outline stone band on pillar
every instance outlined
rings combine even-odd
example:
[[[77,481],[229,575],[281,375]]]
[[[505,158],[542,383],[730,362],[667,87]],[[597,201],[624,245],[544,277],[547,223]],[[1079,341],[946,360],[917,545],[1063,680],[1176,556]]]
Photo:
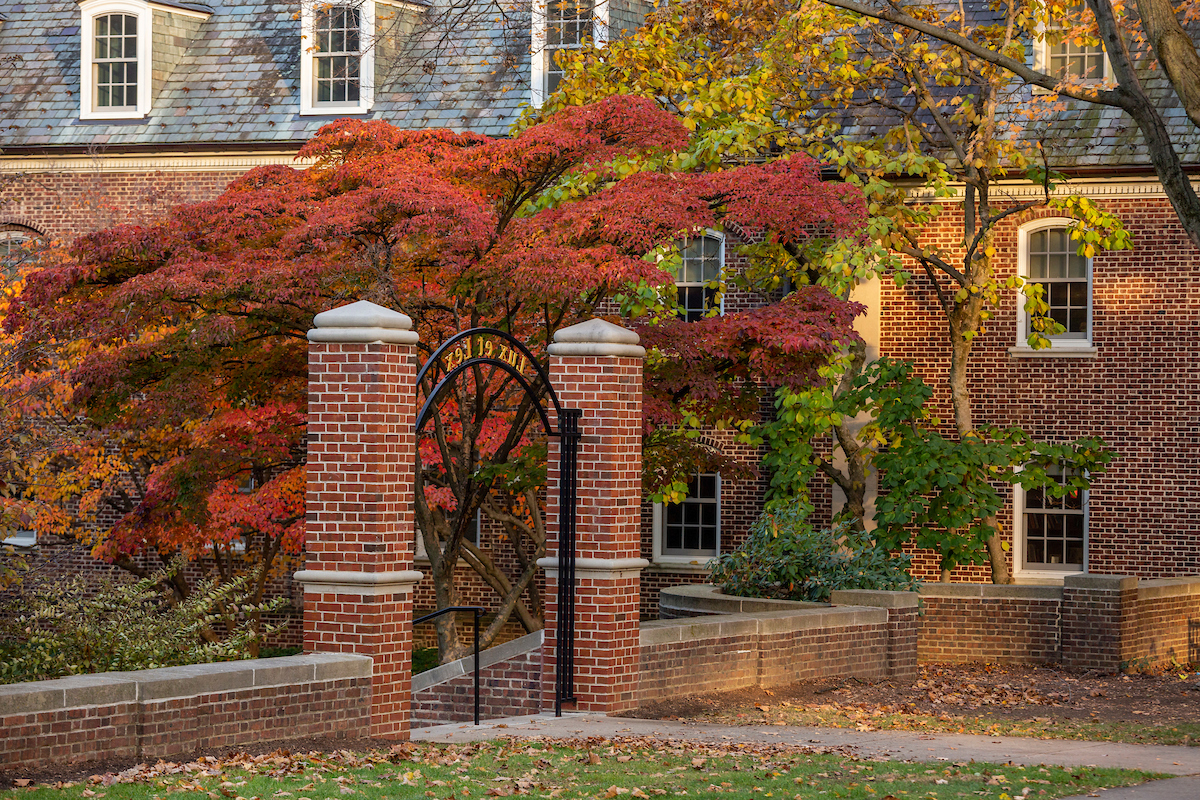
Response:
[[[408,738],[411,706],[412,597],[421,573],[413,570],[414,513],[416,334],[407,315],[364,301],[317,314],[309,338],[309,401],[306,512],[306,567],[294,576],[305,588],[305,651],[355,653],[372,657],[372,704],[369,736],[384,738]]]
[[[382,572],[369,572],[334,570],[302,570],[294,573],[293,580],[303,585],[306,593],[331,593],[368,596],[404,594],[411,593],[414,586],[424,577],[422,572],[413,570]]]
[[[601,319],[593,319],[558,331],[548,349],[550,380],[563,407],[580,410],[580,441],[577,461],[574,656],[574,693],[577,709],[609,713],[636,706],[640,663],[640,572],[647,564],[640,553],[642,363],[645,353],[636,333]],[[547,628],[557,624],[558,569],[557,540],[549,537],[546,556],[538,562],[546,571]],[[559,481],[558,440],[549,440],[547,530],[560,530],[557,503]],[[556,639],[546,636],[543,654],[543,707],[549,707],[553,698]]]

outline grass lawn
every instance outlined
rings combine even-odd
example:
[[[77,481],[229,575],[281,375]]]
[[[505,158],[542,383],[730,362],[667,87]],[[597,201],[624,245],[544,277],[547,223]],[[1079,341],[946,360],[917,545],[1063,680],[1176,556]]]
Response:
[[[811,752],[771,745],[712,745],[639,738],[558,742],[505,741],[464,745],[402,745],[377,753],[291,754],[283,751],[261,756],[241,755],[222,760],[207,758],[185,764],[163,763],[137,767],[115,775],[96,776],[79,783],[19,788],[0,793],[5,800],[54,800],[80,798],[91,800],[165,800],[178,794],[205,795],[212,800],[288,800],[430,798],[470,800],[517,795],[552,798],[641,798],[715,795],[724,798],[766,798],[894,800],[940,800],[944,798],[1055,798],[1164,777],[1143,771],[1092,768],[1026,767],[968,762],[936,764],[862,760],[842,752]]]
[[[864,731],[883,730],[905,730],[935,733],[960,733],[995,736],[1120,742],[1138,744],[1200,746],[1200,723],[1071,719],[1043,717],[1012,720],[989,716],[985,713],[926,714],[882,708],[860,708],[838,704],[825,704],[814,706],[793,705],[785,703],[732,708],[703,716],[704,720],[729,724],[768,724],[846,728]]]

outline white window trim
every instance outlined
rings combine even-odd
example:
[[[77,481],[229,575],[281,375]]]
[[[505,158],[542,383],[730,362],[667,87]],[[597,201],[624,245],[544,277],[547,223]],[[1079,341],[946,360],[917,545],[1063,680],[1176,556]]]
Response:
[[[5,547],[12,547],[19,552],[26,553],[31,551],[36,547],[38,538],[36,530],[20,530],[12,532],[12,535],[0,541],[0,548]]]
[[[1038,25],[1038,37],[1033,46],[1033,69],[1038,72],[1049,75],[1050,56],[1049,52],[1050,44],[1046,36],[1047,26],[1043,23]],[[1101,47],[1104,54],[1103,63],[1103,74],[1101,75],[1078,79],[1083,86],[1094,86],[1108,82],[1112,73],[1112,67],[1106,51],[1101,41]],[[1033,94],[1056,94],[1052,91],[1039,86],[1032,86]]]
[[[301,4],[300,89],[300,114],[308,116],[338,116],[369,113],[373,107],[374,93],[374,57],[376,33],[375,0],[350,0],[340,3],[330,0],[303,0]],[[359,101],[355,103],[316,103],[315,98],[314,54],[315,40],[314,29],[316,8],[348,4],[360,11],[360,72]]]
[[[721,475],[717,472],[716,500],[718,512],[717,517],[717,551],[715,556],[676,555],[664,553],[664,504],[654,502],[652,513],[652,563],[657,567],[663,568],[667,571],[707,573],[721,551],[723,520],[722,496],[723,482]]]
[[[1083,517],[1084,521],[1083,562],[1082,568],[1056,569],[1052,566],[1041,568],[1027,568],[1023,565],[1026,539],[1024,519],[1025,507],[1025,489],[1018,484],[1013,485],[1013,520],[1012,524],[1013,536],[1013,577],[1017,582],[1028,585],[1034,584],[1061,585],[1065,576],[1086,574],[1090,555],[1090,499],[1088,490],[1083,490]]]
[[[532,7],[530,77],[531,96],[530,105],[534,108],[540,108],[547,98],[546,87],[546,46],[547,0],[533,0]],[[597,47],[605,47],[609,41],[610,21],[609,0],[596,0],[593,10],[593,45]]]
[[[698,238],[705,237],[719,240],[719,280],[721,284],[721,298],[718,307],[718,316],[725,316],[725,293],[726,259],[727,255],[726,246],[726,237],[724,233],[707,227],[703,232],[694,234],[681,240],[677,244]],[[672,286],[677,289],[679,284],[673,282]],[[680,249],[681,264],[682,266],[682,249]]]
[[[153,11],[149,3],[135,0],[84,0],[80,4],[81,21],[80,28],[80,120],[140,119],[147,116],[151,110],[153,67],[152,39]],[[116,110],[97,109],[93,107],[95,90],[94,63],[94,21],[96,17],[113,13],[125,14],[137,17],[137,63],[138,67],[137,104],[136,109]]]
[[[416,531],[414,554],[414,561],[419,561],[425,563],[429,563],[429,557],[425,545],[424,538],[420,531]],[[474,543],[478,546],[479,538],[482,534],[482,510],[477,508],[476,517],[476,526],[477,538]],[[466,563],[460,556],[459,563],[461,565]]]
[[[1017,316],[1016,343],[1008,350],[1013,357],[1061,357],[1094,358],[1098,352],[1093,343],[1094,322],[1093,301],[1094,287],[1093,258],[1087,258],[1087,298],[1088,308],[1086,337],[1069,339],[1049,336],[1050,347],[1039,350],[1032,349],[1027,342],[1027,330],[1029,316],[1025,309],[1025,296],[1023,292],[1017,292]],[[1048,228],[1069,227],[1078,221],[1068,217],[1050,217],[1032,221],[1021,226],[1018,230],[1017,269],[1021,278],[1028,281],[1028,265],[1029,241],[1031,234]]]

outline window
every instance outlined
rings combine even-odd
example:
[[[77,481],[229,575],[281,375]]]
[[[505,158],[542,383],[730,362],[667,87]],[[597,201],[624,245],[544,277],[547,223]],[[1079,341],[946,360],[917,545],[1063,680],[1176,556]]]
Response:
[[[1061,498],[1052,498],[1042,489],[1023,490],[1019,486],[1014,490],[1015,498],[1016,529],[1019,539],[1016,543],[1016,565],[1018,574],[1024,572],[1027,576],[1046,576],[1083,571],[1086,563],[1087,533],[1087,492],[1082,490],[1070,490]],[[1060,469],[1049,473],[1062,485],[1066,474]]]
[[[690,481],[686,497],[679,503],[654,505],[653,544],[655,563],[706,567],[708,561],[720,553],[720,529],[721,479],[717,473],[697,473]]]
[[[373,103],[374,47],[375,14],[373,2],[353,3],[333,3],[308,0],[302,4],[301,113],[311,115],[324,114],[337,115],[369,112]]]
[[[473,544],[478,547],[480,543],[480,533],[482,525],[482,510],[477,510],[476,514],[467,530],[464,540]],[[424,538],[418,529],[416,533],[416,544],[414,552],[414,560],[429,561],[428,553],[425,547]]]
[[[597,46],[602,46],[607,42],[608,28],[608,0],[534,0],[531,91],[531,104],[538,108],[558,87],[563,75],[557,56],[564,51],[579,49],[585,40],[590,40]]]
[[[18,269],[21,265],[29,260],[32,254],[31,246],[37,237],[35,233],[27,229],[0,229],[0,272],[7,278],[15,278]]]
[[[1046,316],[1063,327],[1062,333],[1047,336],[1052,345],[1048,350],[1034,351],[1027,346],[1027,339],[1033,328],[1033,318],[1025,311],[1025,295],[1018,295],[1018,342],[1010,352],[1017,355],[1096,355],[1092,343],[1092,264],[1089,258],[1079,255],[1077,245],[1070,237],[1068,227],[1073,221],[1064,217],[1034,222],[1019,231],[1018,256],[1020,272],[1029,284],[1042,286],[1041,298],[1049,307]]]
[[[722,238],[707,234],[697,238],[686,240],[680,249],[682,262],[675,275],[675,284],[677,289],[679,313],[688,323],[709,316],[711,309],[722,310],[720,284],[724,258],[724,243]]]
[[[141,118],[149,114],[151,95],[150,77],[152,12],[148,3],[136,0],[85,0],[81,4],[81,119],[124,119]]]
[[[0,550],[5,547],[12,547],[20,551],[25,552],[35,547],[37,543],[37,536],[36,529],[31,528],[27,529],[21,527],[21,523],[15,512],[4,513],[0,526]],[[30,499],[26,486],[11,485],[15,490],[11,499],[17,503]],[[31,524],[31,521],[24,521],[24,524]]]
[[[1073,79],[1077,81],[1104,81],[1108,75],[1108,61],[1100,41],[1090,44],[1076,36],[1071,36],[1066,33],[1082,21],[1090,18],[1090,13],[1083,1],[1065,6],[1063,17],[1052,19],[1046,29],[1044,39],[1035,50],[1036,58],[1035,68],[1059,79]]]

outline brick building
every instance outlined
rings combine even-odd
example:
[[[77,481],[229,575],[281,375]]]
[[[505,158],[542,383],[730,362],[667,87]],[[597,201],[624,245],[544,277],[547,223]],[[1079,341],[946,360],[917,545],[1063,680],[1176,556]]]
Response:
[[[574,3],[519,5],[480,2],[455,11],[425,0],[374,0],[346,3],[150,0],[33,1],[0,10],[0,258],[15,258],[20,242],[71,236],[122,221],[153,218],[170,204],[213,197],[232,178],[259,164],[293,164],[298,147],[327,122],[349,115],[409,127],[441,126],[502,136],[525,104],[537,104],[558,82],[552,55],[590,33],[598,42],[634,27],[649,6],[639,1],[600,3],[581,12]],[[1014,292],[976,346],[970,377],[979,422],[1021,426],[1041,439],[1101,435],[1118,453],[1108,473],[1066,508],[1044,509],[1017,491],[1003,519],[1017,581],[1054,583],[1073,572],[1121,573],[1150,578],[1200,573],[1200,466],[1192,454],[1200,439],[1200,388],[1190,364],[1199,295],[1192,274],[1200,263],[1151,174],[1144,148],[1118,112],[1085,108],[1065,111],[1055,131],[1058,163],[1074,180],[1060,191],[1078,191],[1113,207],[1136,236],[1137,249],[1079,260],[1062,244],[1065,219],[1038,208],[1005,221],[997,240],[1000,273],[1017,273],[1060,286],[1050,302],[1069,330],[1047,350],[1033,352],[1023,345],[1025,320]],[[654,614],[660,587],[703,580],[707,559],[739,542],[761,506],[762,483],[701,475],[689,500],[673,509],[643,505],[643,614]],[[906,286],[867,285],[859,293],[870,309],[861,331],[884,356],[916,359],[931,386],[945,381],[945,350],[930,285],[919,278]],[[732,242],[715,231],[690,243],[680,281],[682,296],[703,306],[706,280],[737,265]],[[954,213],[947,213],[929,235],[956,238]],[[963,569],[955,580],[985,580],[982,569]],[[1187,119],[1168,114],[1181,142]],[[917,558],[924,576],[933,576],[937,564]],[[481,583],[464,597],[485,600]],[[727,308],[745,300],[729,295]]]

